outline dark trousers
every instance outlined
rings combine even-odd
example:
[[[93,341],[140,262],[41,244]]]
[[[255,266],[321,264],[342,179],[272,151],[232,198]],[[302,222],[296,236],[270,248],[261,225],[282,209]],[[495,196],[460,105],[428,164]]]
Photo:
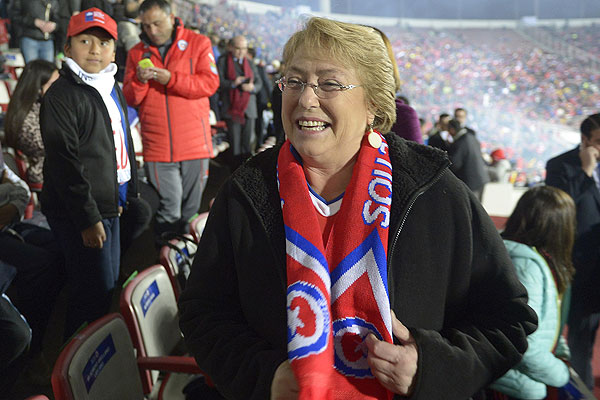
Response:
[[[227,127],[227,136],[230,144],[230,148],[228,151],[229,156],[227,162],[232,172],[243,163],[252,153],[251,144],[251,140],[254,134],[255,119],[246,118],[245,123],[241,124],[230,119],[226,119]]]
[[[31,340],[31,332],[29,327],[16,308],[13,306],[8,298],[3,295],[0,298],[0,398],[4,398],[4,395],[8,395],[24,366],[25,357]]]
[[[64,260],[58,244],[50,230],[26,223],[18,223],[13,226],[11,231],[4,231],[0,233],[0,260],[16,268],[17,273],[12,285],[16,290],[17,295],[13,300],[21,313],[25,316],[33,331],[31,350],[34,355],[42,350],[43,337],[56,299],[63,286],[65,273],[64,266]]]
[[[600,320],[600,313],[591,313],[584,310],[588,307],[579,303],[582,301],[574,290],[572,297],[571,306],[568,319],[568,339],[567,339],[571,354],[571,365],[586,385],[593,391],[594,381],[592,370],[592,361],[593,351],[596,335]]]
[[[59,242],[66,261],[65,263],[67,276],[67,309],[65,325],[64,338],[68,339],[84,323],[90,323],[108,313],[110,307],[113,290],[118,280],[120,264],[120,248],[119,221],[117,217],[102,220],[106,234],[106,239],[102,249],[84,247],[81,233],[68,219],[48,217],[48,222]]]

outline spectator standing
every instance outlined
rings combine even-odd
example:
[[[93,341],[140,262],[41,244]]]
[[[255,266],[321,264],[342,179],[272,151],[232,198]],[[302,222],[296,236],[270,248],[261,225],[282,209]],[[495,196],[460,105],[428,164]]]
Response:
[[[114,63],[117,23],[100,9],[92,8],[71,17],[67,32],[66,57],[58,79],[43,97],[40,118],[46,155],[44,166],[44,185],[41,195],[42,210],[47,217],[49,225],[59,241],[66,260],[68,295],[64,337],[69,338],[83,322],[90,322],[104,315],[109,309],[113,290],[118,279],[120,262],[119,227],[119,216],[126,205],[127,194],[137,197],[135,154],[129,128],[126,102],[114,77],[118,69]]]
[[[26,178],[28,183],[43,183],[43,172],[44,148],[40,130],[39,115],[42,97],[50,86],[58,77],[58,70],[55,64],[45,60],[38,59],[28,63],[23,70],[9,104],[5,118],[5,131],[7,143],[12,147],[24,153],[29,164]]]
[[[473,134],[471,135],[475,135],[476,132],[472,129],[466,125],[467,119],[467,113],[466,109],[462,108],[456,108],[454,112],[454,119],[460,123],[460,127],[466,129],[467,132]]]
[[[37,59],[42,59],[53,62],[55,57],[54,38],[59,20],[59,4],[58,0],[39,0],[35,1],[27,0],[11,0],[10,6],[10,15],[12,23],[16,30],[25,63]]]
[[[85,10],[91,8],[97,8],[101,10],[105,13],[112,17],[114,10],[111,1],[107,0],[68,0],[71,2],[74,13],[78,13],[82,10]]]
[[[141,5],[139,11],[143,31],[140,42],[129,51],[123,90],[129,105],[139,108],[144,158],[147,177],[160,196],[160,204],[157,211],[155,228],[158,232],[171,231],[185,232],[188,220],[199,210],[203,191],[207,181],[209,161],[213,156],[209,111],[209,98],[219,87],[219,78],[209,39],[205,36],[184,28],[182,21],[172,14],[170,4],[164,0],[145,0]],[[145,68],[138,63],[143,59],[148,59],[154,66]]]
[[[398,395],[415,400],[465,400],[519,361],[527,346],[526,335],[534,331],[537,321],[494,226],[471,192],[446,170],[449,164],[446,154],[387,133],[396,117],[391,64],[379,35],[370,28],[321,18],[310,18],[306,27],[292,36],[284,48],[285,71],[278,84],[283,93],[282,119],[288,140],[251,158],[231,175],[214,202],[191,271],[187,285],[180,297],[180,323],[189,351],[227,399],[390,399]]]
[[[124,75],[126,67],[127,54],[136,44],[140,42],[140,37],[141,31],[140,22],[138,16],[139,10],[142,0],[126,0],[123,9],[124,14],[122,19],[117,21],[118,31],[118,36],[116,54],[116,63],[119,69],[116,78],[118,82],[123,82]]]
[[[600,202],[600,178],[599,173],[600,147],[600,114],[594,114],[586,118],[580,126],[581,136],[581,144],[576,148],[549,160],[546,166],[547,171],[546,184],[559,188],[568,193],[575,200],[577,221],[577,231],[573,254],[573,262],[577,272],[573,281],[571,307],[568,322],[568,343],[572,353],[571,363],[573,367],[590,389],[594,386],[591,363],[595,338],[600,319],[600,298],[597,293],[600,282]]]
[[[253,63],[260,78],[263,84],[261,90],[257,92],[256,96],[257,108],[257,117],[255,124],[256,139],[254,148],[258,148],[264,141],[266,134],[267,125],[263,114],[265,110],[267,110],[270,103],[270,97],[273,87],[272,82],[267,75],[265,68],[265,64],[262,60],[255,58],[256,54],[256,50],[253,48],[248,48],[248,58]]]
[[[460,125],[459,121],[453,119],[448,124],[448,131],[453,140],[449,147],[448,154],[452,163],[450,167],[451,171],[471,189],[480,200],[483,190],[484,185],[489,182],[489,178],[484,161],[481,155],[481,146],[474,133],[465,128]]]
[[[232,39],[227,53],[218,59],[218,68],[220,79],[220,99],[222,106],[221,116],[227,122],[227,132],[230,144],[232,159],[230,166],[233,169],[237,168],[242,162],[252,154],[251,142],[255,135],[255,122],[258,115],[256,95],[262,90],[263,83],[254,64],[247,57],[248,44],[245,36],[237,36]]]
[[[509,183],[510,179],[511,163],[506,158],[505,152],[502,148],[498,148],[491,152],[490,156],[491,158],[491,164],[487,166],[487,169],[491,182]]]
[[[439,115],[438,120],[435,124],[433,128],[428,132],[428,136],[427,145],[438,148],[445,151],[448,151],[449,147],[448,139],[449,135],[448,130],[448,122],[450,121],[450,117],[448,113],[443,113]]]

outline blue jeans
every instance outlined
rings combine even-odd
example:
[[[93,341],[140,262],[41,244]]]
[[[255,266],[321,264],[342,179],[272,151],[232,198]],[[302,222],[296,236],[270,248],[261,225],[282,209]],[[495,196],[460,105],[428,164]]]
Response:
[[[20,44],[25,63],[37,59],[42,59],[46,60],[50,62],[54,62],[54,44],[53,40],[38,40],[27,37],[22,37]]]
[[[64,338],[68,339],[84,322],[90,323],[108,313],[110,308],[113,290],[119,278],[120,254],[119,218],[102,219],[106,236],[102,249],[84,247],[81,233],[70,220],[65,218],[47,217],[48,222],[60,245],[65,257],[65,264],[67,276],[67,312],[65,324]]]

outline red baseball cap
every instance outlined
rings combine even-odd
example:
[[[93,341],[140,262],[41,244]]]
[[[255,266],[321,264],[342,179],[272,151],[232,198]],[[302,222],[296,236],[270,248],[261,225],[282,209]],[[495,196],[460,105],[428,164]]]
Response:
[[[112,37],[116,40],[118,38],[117,27],[117,23],[110,16],[99,9],[94,7],[80,12],[80,13],[71,17],[69,23],[67,31],[67,37],[75,36],[90,28],[97,27],[104,29]]]
[[[491,156],[494,161],[498,161],[504,159],[506,159],[505,153],[504,153],[503,149],[499,148],[498,148],[491,153]]]

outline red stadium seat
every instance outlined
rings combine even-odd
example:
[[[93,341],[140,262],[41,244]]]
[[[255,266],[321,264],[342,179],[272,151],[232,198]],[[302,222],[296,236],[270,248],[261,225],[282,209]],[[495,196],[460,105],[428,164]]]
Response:
[[[197,243],[189,233],[180,237],[168,241],[166,245],[161,248],[159,255],[159,263],[164,266],[171,280],[173,286],[176,299],[178,299],[180,293],[183,288],[183,283],[187,278],[187,276],[197,250]]]
[[[170,278],[162,265],[155,265],[146,269],[133,278],[121,293],[120,304],[120,310],[126,322],[138,355],[144,357],[153,357],[172,356],[189,366],[187,373],[169,374],[160,378],[157,371],[140,371],[143,386],[147,392],[159,382],[166,399],[184,399],[181,395],[183,387],[189,382],[193,374],[202,374],[192,357],[185,356],[183,336],[179,328],[178,308]]]
[[[122,315],[113,313],[101,318],[86,327],[71,340],[61,352],[55,364],[52,375],[52,384],[55,400],[98,400],[113,399],[144,400],[149,393],[144,391],[138,370],[188,371],[191,367],[179,358],[167,357],[136,357],[134,348]],[[162,390],[157,389],[159,399]]]

